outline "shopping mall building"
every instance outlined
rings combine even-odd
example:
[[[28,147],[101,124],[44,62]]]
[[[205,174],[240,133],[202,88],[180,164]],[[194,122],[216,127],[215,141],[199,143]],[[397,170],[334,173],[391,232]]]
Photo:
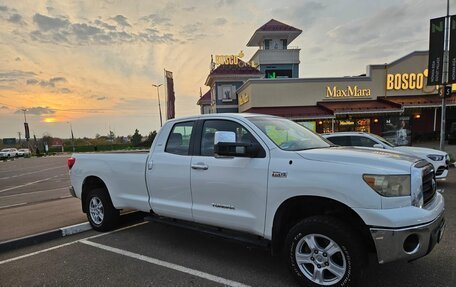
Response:
[[[398,130],[405,129],[410,140],[437,138],[440,131],[441,99],[438,94],[438,87],[426,85],[428,72],[427,68],[428,58],[428,51],[415,51],[390,63],[378,65],[368,65],[366,73],[358,76],[317,78],[299,78],[299,49],[288,46],[302,31],[274,19],[257,29],[247,45],[260,47],[247,64],[236,55],[228,56],[216,56],[216,62],[212,58],[211,69],[205,84],[211,88],[198,102],[203,113],[240,112],[269,114],[289,118],[319,133],[347,131],[364,131],[381,135],[393,141]],[[456,122],[456,94],[447,98],[447,131],[452,122]]]

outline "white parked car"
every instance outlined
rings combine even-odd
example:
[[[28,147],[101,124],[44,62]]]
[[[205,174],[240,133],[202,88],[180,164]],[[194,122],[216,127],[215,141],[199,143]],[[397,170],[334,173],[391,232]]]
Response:
[[[17,157],[18,153],[17,149],[15,148],[5,148],[0,151],[0,158],[12,158]]]
[[[435,172],[436,179],[446,178],[448,174],[449,156],[446,152],[434,149],[408,146],[396,146],[380,136],[374,134],[362,132],[342,132],[338,133],[326,134],[321,135],[335,144],[342,146],[371,147],[396,151],[410,155],[413,155],[426,160],[433,165]]]
[[[30,156],[31,154],[30,150],[27,148],[21,148],[23,149],[19,149],[17,152],[17,156],[23,157]]]

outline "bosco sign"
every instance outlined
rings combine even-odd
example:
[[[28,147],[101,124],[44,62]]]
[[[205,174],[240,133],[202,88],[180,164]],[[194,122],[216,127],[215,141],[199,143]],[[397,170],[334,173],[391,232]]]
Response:
[[[399,74],[401,73],[393,74],[387,74],[386,85],[386,90],[415,90],[415,89],[419,90],[423,89],[424,85],[424,80],[427,76],[428,71],[427,69],[422,73],[407,73]]]

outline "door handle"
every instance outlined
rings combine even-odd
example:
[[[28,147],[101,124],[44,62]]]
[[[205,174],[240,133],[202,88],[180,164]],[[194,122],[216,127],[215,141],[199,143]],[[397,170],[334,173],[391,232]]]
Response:
[[[152,160],[148,162],[148,170],[151,170],[153,167],[153,161]]]
[[[202,163],[198,163],[196,164],[192,164],[191,167],[192,169],[199,170],[207,170],[208,168],[208,166],[206,164]]]

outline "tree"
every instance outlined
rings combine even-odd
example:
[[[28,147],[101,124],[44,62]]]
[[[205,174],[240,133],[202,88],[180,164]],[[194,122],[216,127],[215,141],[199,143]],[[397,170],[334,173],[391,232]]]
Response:
[[[139,135],[139,130],[137,129],[135,129],[135,133],[133,135],[131,139],[131,142],[133,146],[139,146],[140,142],[141,144],[142,137],[140,133]]]
[[[150,147],[152,144],[157,134],[157,132],[155,131],[151,132],[150,132],[146,140],[139,145],[146,147]]]

